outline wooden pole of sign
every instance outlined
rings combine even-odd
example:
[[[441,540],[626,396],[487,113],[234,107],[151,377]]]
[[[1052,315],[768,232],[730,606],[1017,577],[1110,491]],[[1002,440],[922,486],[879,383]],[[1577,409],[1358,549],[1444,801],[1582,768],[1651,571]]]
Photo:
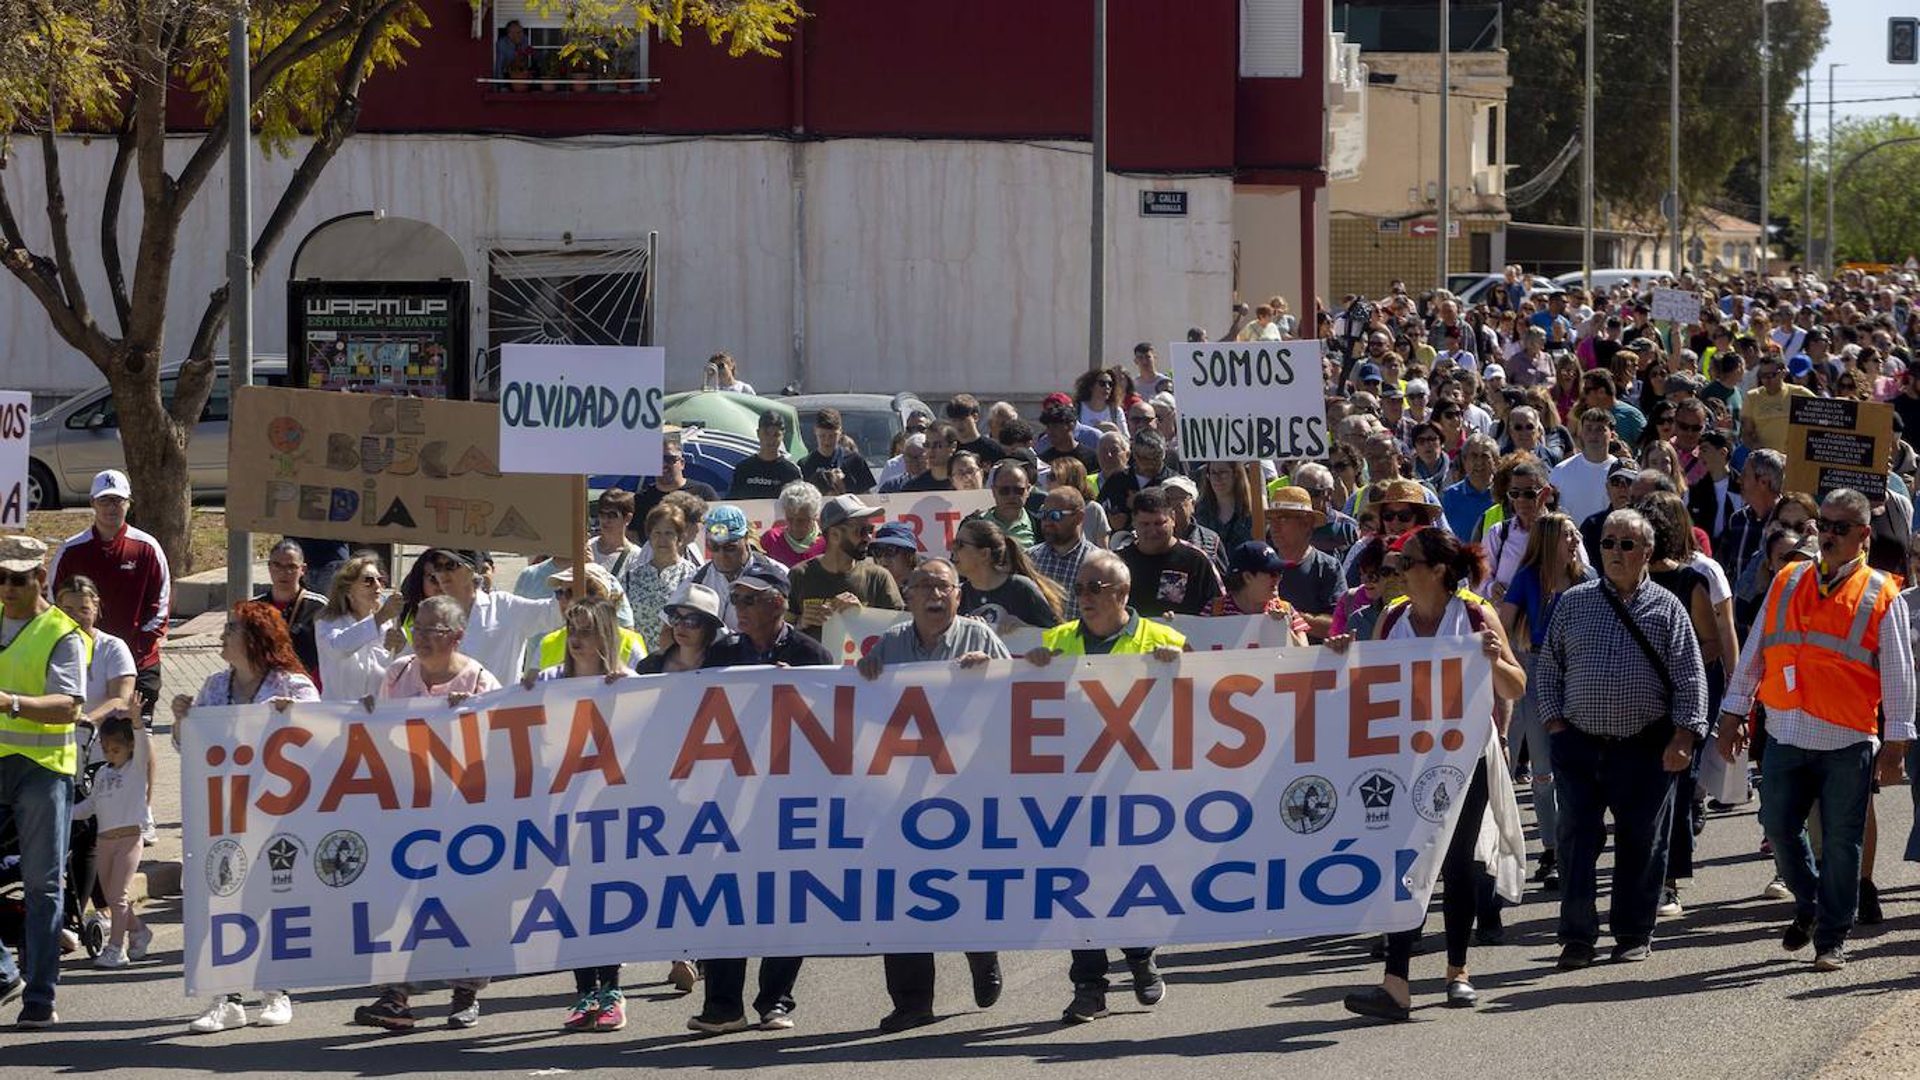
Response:
[[[572,482],[571,517],[571,538],[570,559],[580,566],[586,565],[579,560],[589,558],[587,524],[587,476],[577,474]],[[584,570],[576,570],[576,581],[580,582],[579,589],[584,593],[585,581]]]
[[[1256,460],[1242,463],[1248,477],[1251,501],[1250,513],[1254,536],[1264,541],[1267,535],[1266,516],[1266,490],[1261,463]]]

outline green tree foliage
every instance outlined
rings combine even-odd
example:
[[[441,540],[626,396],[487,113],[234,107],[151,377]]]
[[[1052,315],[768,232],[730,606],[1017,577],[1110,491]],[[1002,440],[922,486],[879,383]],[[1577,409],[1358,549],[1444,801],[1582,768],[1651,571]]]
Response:
[[[1900,263],[1920,253],[1920,201],[1913,199],[1912,177],[1920,173],[1920,122],[1899,115],[1837,122],[1832,154],[1835,181],[1834,220],[1837,235],[1836,262],[1857,261]],[[1775,212],[1790,217],[1793,236],[1809,236],[1804,216],[1803,175],[1797,159],[1777,177],[1772,189]],[[1816,132],[1812,165],[1813,211],[1812,236],[1825,237],[1827,144]]]

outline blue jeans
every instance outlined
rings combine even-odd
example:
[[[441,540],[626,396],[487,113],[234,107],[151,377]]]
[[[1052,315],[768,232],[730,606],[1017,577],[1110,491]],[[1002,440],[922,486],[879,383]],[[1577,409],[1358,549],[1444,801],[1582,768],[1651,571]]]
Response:
[[[1558,855],[1563,884],[1558,939],[1564,945],[1594,946],[1600,936],[1597,909],[1597,863],[1606,839],[1604,816],[1610,810],[1614,818],[1615,861],[1609,923],[1617,947],[1650,943],[1667,868],[1676,775],[1663,769],[1663,752],[1673,728],[1661,723],[1625,740],[1592,736],[1571,725],[1549,736],[1555,788],[1559,801]]]
[[[62,923],[63,873],[67,857],[72,805],[72,778],[44,768],[17,754],[0,755],[0,814],[10,816],[20,839],[20,867],[25,900],[23,955],[25,985],[24,1004],[53,1006],[60,969],[59,931]],[[9,950],[0,944],[0,981],[12,981],[23,974]]]
[[[1795,898],[1796,920],[1814,922],[1812,939],[1817,951],[1828,951],[1843,944],[1856,915],[1864,835],[1873,773],[1874,755],[1871,741],[1838,750],[1813,752],[1770,739],[1760,786],[1759,821],[1773,848],[1777,871]],[[1819,802],[1822,854],[1817,869],[1805,827],[1815,800]]]

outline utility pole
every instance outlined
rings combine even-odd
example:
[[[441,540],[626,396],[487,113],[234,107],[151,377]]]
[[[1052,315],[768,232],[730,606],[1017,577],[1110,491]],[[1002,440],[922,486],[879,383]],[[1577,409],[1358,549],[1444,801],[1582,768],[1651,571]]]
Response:
[[[1449,278],[1450,190],[1450,14],[1451,0],[1441,0],[1439,7],[1439,123],[1438,130],[1439,148],[1436,245],[1437,270],[1436,289],[1446,289]]]
[[[1830,278],[1834,275],[1836,240],[1834,217],[1834,105],[1834,71],[1844,63],[1829,63],[1829,88],[1827,108],[1826,205],[1826,244],[1824,265],[1826,277]]]
[[[1593,166],[1595,105],[1595,27],[1594,0],[1587,0],[1585,32],[1585,78],[1582,132],[1582,174],[1583,178],[1582,245],[1583,284],[1591,299],[1594,260],[1594,170]]]
[[[1761,276],[1766,276],[1769,250],[1770,164],[1770,137],[1771,115],[1770,80],[1771,53],[1769,7],[1777,0],[1761,0],[1761,17],[1760,69],[1762,98],[1759,169],[1760,173],[1759,213],[1760,217],[1758,267]]]
[[[250,67],[247,7],[240,5],[229,23],[229,172],[228,335],[228,394],[237,396],[238,388],[252,384],[251,222],[250,187]],[[228,530],[226,605],[252,598],[252,533]]]
[[[1680,168],[1679,162],[1680,144],[1680,43],[1680,0],[1672,0],[1672,22],[1670,48],[1670,181],[1669,185],[1670,215],[1670,271],[1677,283],[1681,270],[1681,245]]]
[[[1098,370],[1103,366],[1104,272],[1106,137],[1106,104],[1107,76],[1106,72],[1107,0],[1094,0],[1092,114],[1092,155],[1090,253],[1089,370]]]
[[[1814,260],[1813,238],[1814,234],[1812,189],[1811,182],[1811,86],[1814,70],[1810,61],[1804,85],[1803,124],[1803,196],[1804,200],[1802,238],[1804,253],[1804,271],[1812,271]]]

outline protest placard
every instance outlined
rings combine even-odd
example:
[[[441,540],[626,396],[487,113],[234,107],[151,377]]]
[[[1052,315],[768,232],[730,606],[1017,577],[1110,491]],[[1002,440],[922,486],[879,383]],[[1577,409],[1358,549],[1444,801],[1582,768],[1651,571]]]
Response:
[[[1279,648],[1288,645],[1290,623],[1263,615],[1219,616],[1168,615],[1155,619],[1186,636],[1189,651],[1202,652],[1252,648]],[[911,617],[905,612],[861,607],[848,609],[830,616],[823,625],[821,640],[830,653],[852,664],[872,649],[880,634]],[[1041,630],[1030,626],[994,626],[1011,653],[1020,656],[1041,644]]]
[[[1698,323],[1702,312],[1702,304],[1699,294],[1685,290],[1669,288],[1654,288],[1651,294],[1651,318],[1657,321],[1669,321],[1687,324]]]
[[[229,435],[228,521],[231,528],[271,534],[332,538],[368,543],[392,542],[541,554],[561,550],[568,541],[568,487],[549,476],[503,474],[498,465],[498,406],[492,404],[253,386],[240,388],[235,396]]]
[[[1168,346],[1178,408],[1181,453],[1189,461],[1244,461],[1274,458],[1318,459],[1326,455],[1329,443],[1325,414],[1322,342],[1301,340],[1276,342],[1175,343]]]
[[[1883,496],[1892,459],[1894,414],[1891,404],[1838,398],[1791,397],[1788,403],[1788,428],[1786,490],[1807,492],[1819,499],[1834,489],[1853,488],[1874,499]]]
[[[18,391],[0,391],[0,528],[24,528],[28,504],[29,449],[32,411],[31,394]]]
[[[902,665],[869,682],[847,667],[699,671],[622,680],[578,679],[480,696],[451,711],[441,700],[392,701],[368,713],[352,703],[201,707],[183,728],[185,986],[189,995],[523,974],[652,959],[1120,946],[1263,940],[1401,930],[1420,924],[1470,779],[1491,739],[1491,670],[1475,639],[1358,644],[1344,655],[1308,649],[1189,655],[1172,664],[1138,656],[1063,657],[1042,668],[1015,659],[966,670],[944,663]]]
[[[662,450],[662,406],[665,361],[663,348],[560,345],[507,345],[502,348],[499,422],[501,469],[513,472],[583,475],[624,469],[636,463],[658,463]]]
[[[876,522],[900,521],[908,525],[919,540],[921,554],[931,557],[948,557],[956,529],[964,518],[993,504],[992,493],[983,489],[960,491],[904,492],[880,495],[868,494],[859,497],[868,505],[879,507],[883,512]],[[742,508],[756,537],[783,520],[777,500],[740,500],[728,503]],[[705,544],[704,531],[700,543]]]

